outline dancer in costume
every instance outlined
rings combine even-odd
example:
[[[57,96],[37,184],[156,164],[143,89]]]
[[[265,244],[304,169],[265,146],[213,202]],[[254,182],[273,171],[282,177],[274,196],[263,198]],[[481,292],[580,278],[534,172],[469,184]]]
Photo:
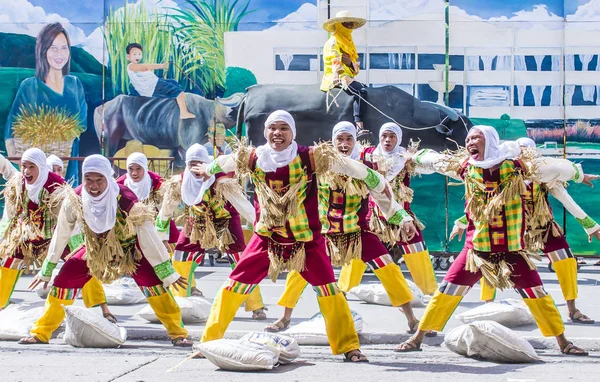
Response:
[[[60,158],[55,155],[51,154],[53,155],[48,156],[46,160],[46,163],[49,169],[49,171],[54,173],[64,178],[64,166],[63,162]]]
[[[162,192],[161,188],[165,182],[159,174],[149,171],[148,166],[148,158],[142,153],[137,152],[129,155],[126,163],[127,173],[116,179],[116,182],[129,188],[136,196],[138,201],[146,204],[156,209],[157,214],[162,204]],[[160,237],[168,248],[170,244],[176,243],[179,237],[179,231],[175,223],[172,219],[168,219],[159,223],[156,227]]]
[[[155,212],[147,206],[138,202],[136,196],[126,187],[117,184],[113,178],[114,173],[109,160],[100,155],[91,155],[83,161],[83,185],[68,193],[61,208],[56,229],[53,234],[48,253],[41,270],[31,282],[30,290],[42,283],[46,286],[62,252],[66,246],[77,223],[82,227],[85,243],[60,269],[47,299],[44,314],[32,325],[31,336],[21,339],[18,343],[27,344],[47,343],[66,315],[62,306],[72,305],[79,289],[93,276],[104,283],[110,283],[124,275],[129,275],[135,280],[159,319],[163,323],[174,346],[186,347],[192,344],[187,338],[187,330],[182,326],[180,309],[167,289],[171,284],[180,289],[187,287],[186,279],[180,276],[172,267],[169,256],[152,223]]]
[[[564,324],[551,296],[547,293],[524,242],[525,224],[525,209],[522,197],[526,190],[524,179],[530,179],[542,183],[573,180],[580,182],[589,177],[583,174],[581,167],[566,160],[549,158],[534,160],[514,160],[520,150],[518,145],[500,147],[498,134],[491,126],[473,126],[466,137],[467,156],[442,156],[430,150],[422,150],[413,158],[418,165],[428,167],[456,178],[464,179],[466,200],[465,209],[469,222],[465,247],[453,263],[438,290],[427,306],[417,333],[394,350],[402,352],[419,350],[426,330],[442,330],[455,309],[474,284],[483,276],[490,285],[501,288],[515,288],[529,308],[543,335],[555,337],[563,354],[576,355],[588,355],[585,351],[566,339],[564,332]]]
[[[365,19],[357,17],[352,17],[349,11],[340,11],[332,18],[324,22],[323,27],[326,31],[330,32],[331,36],[324,45],[323,54],[324,73],[320,88],[324,92],[328,92],[333,88],[340,87],[349,95],[353,97],[353,118],[360,137],[363,133],[364,125],[363,126],[362,116],[364,112],[361,108],[361,97],[366,99],[367,95],[367,86],[354,79],[360,71],[359,55],[352,37],[352,31],[361,27],[366,23]]]
[[[233,319],[238,308],[262,279],[268,275],[274,282],[282,270],[297,271],[315,289],[333,354],[345,354],[345,360],[353,362],[364,362],[368,359],[360,352],[358,338],[347,302],[336,285],[333,270],[327,255],[318,212],[317,176],[330,171],[347,175],[352,178],[365,181],[368,188],[380,194],[386,190],[386,183],[379,174],[356,161],[342,156],[327,143],[309,147],[300,146],[295,142],[296,130],[294,118],[287,111],[277,110],[266,119],[264,133],[267,143],[255,149],[244,146],[239,147],[235,154],[217,157],[209,166],[202,166],[202,171],[208,176],[222,172],[234,171],[243,176],[249,176],[255,187],[255,207],[257,214],[254,232],[238,264],[216,297],[202,338],[203,342],[222,338],[229,324]]]
[[[101,309],[103,316],[109,321],[113,323],[117,323],[117,320],[110,310],[107,303],[103,287],[101,283],[96,278],[92,278],[84,287],[82,290],[82,297],[87,308],[98,306]],[[49,171],[62,177],[64,173],[64,165],[62,160],[54,154],[47,157],[46,161]],[[68,244],[68,248],[71,253],[77,250],[84,242],[83,235],[79,227],[76,227]]]
[[[173,258],[173,265],[178,272],[188,276],[189,286],[187,291],[181,290],[176,294],[181,296],[202,295],[195,287],[194,270],[204,254],[205,249],[217,248],[227,254],[234,266],[245,247],[245,242],[240,219],[240,212],[247,221],[254,222],[255,216],[254,209],[245,196],[238,181],[233,177],[233,173],[218,173],[205,180],[195,173],[197,166],[210,163],[211,159],[205,147],[199,144],[194,144],[186,151],[186,168],[183,174],[174,177],[169,181],[162,208],[159,214],[159,222],[171,218],[176,207],[184,201],[186,222],[177,242]],[[246,304],[246,310],[253,312],[253,319],[264,320],[266,316],[259,288],[256,288]]]
[[[6,158],[0,155],[0,171],[7,182],[3,192],[5,200],[5,218],[8,223],[3,235],[3,239],[0,245],[0,310],[5,308],[8,304],[17,282],[24,270],[42,262],[46,255],[64,195],[56,190],[65,183],[63,178],[49,171],[46,161],[46,156],[40,149],[30,148],[24,152],[21,161],[21,172],[18,172]],[[96,280],[92,280],[84,285],[82,292],[84,301],[87,307],[101,306],[106,318],[111,321],[115,319],[106,306],[104,292],[101,284]],[[58,255],[65,256],[69,253],[68,249]]]
[[[423,238],[422,232],[423,226],[411,210],[411,203],[413,199],[413,191],[410,187],[411,175],[416,173],[416,167],[405,161],[404,157],[407,153],[406,149],[401,146],[402,136],[402,129],[396,123],[386,123],[380,127],[379,138],[380,142],[378,146],[365,148],[360,155],[361,160],[370,167],[380,172],[390,182],[396,201],[403,203],[403,207],[414,220],[417,231],[413,237],[407,237],[403,234],[402,227],[386,220],[375,203],[371,203],[372,213],[368,217],[370,230],[379,236],[382,242],[390,248],[397,246],[401,249],[404,261],[415,283],[424,294],[433,294],[437,288],[437,281],[428,250]],[[342,290],[347,291],[360,284],[363,275],[367,266],[361,259],[356,259],[342,269],[338,284]]]
[[[387,250],[377,236],[370,231],[367,216],[369,209],[369,192],[364,181],[357,180],[344,175],[327,173],[318,177],[319,183],[319,214],[322,226],[322,233],[325,237],[328,254],[333,266],[348,266],[350,262],[355,260],[367,263],[373,268],[376,275],[381,281],[393,305],[399,307],[406,315],[410,333],[415,333],[419,322],[415,316],[410,305],[413,296],[398,266],[393,261]],[[307,283],[298,272],[292,271],[287,276],[285,290],[278,303],[285,308],[283,317],[266,327],[266,331],[277,332],[288,328],[292,313]],[[360,161],[361,152],[356,141],[356,129],[351,122],[340,122],[334,126],[332,133],[333,144],[340,153],[354,160]],[[412,222],[413,218],[398,205],[398,212],[390,219],[414,235],[416,230]],[[340,288],[344,292],[348,291]]]
[[[549,193],[559,200],[568,211],[576,218],[590,238],[595,237],[600,240],[600,226],[581,209],[568,193],[562,183],[558,182],[547,184],[526,181],[527,191],[524,195],[527,224],[525,238],[525,244],[528,249],[535,252],[542,251],[550,261],[555,271],[564,297],[566,301],[571,321],[584,324],[591,324],[595,322],[576,308],[576,300],[578,291],[577,284],[577,262],[573,255],[562,230],[554,218],[548,199]],[[481,300],[491,303],[495,298],[495,289],[482,280]],[[468,224],[466,216],[456,221],[451,235],[450,240],[455,236],[461,237]],[[524,151],[535,150],[536,146],[535,142],[529,138],[520,138],[516,141]]]

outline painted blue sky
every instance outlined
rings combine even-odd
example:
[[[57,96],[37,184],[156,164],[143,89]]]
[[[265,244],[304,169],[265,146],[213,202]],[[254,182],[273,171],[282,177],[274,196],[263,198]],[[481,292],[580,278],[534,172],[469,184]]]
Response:
[[[547,9],[551,12],[559,16],[564,16],[564,11],[565,3],[586,3],[587,0],[580,1],[576,0],[489,0],[450,0],[450,5],[459,7],[468,13],[486,19],[493,17],[498,17],[503,16],[510,17],[516,12],[523,10],[529,10],[533,9],[534,5],[542,4],[546,5]],[[578,7],[575,4],[573,11]]]
[[[29,0],[29,2],[44,9],[48,13],[56,13],[70,20],[71,23],[78,26],[87,34],[91,33],[103,20],[105,11],[108,12],[111,7],[116,8],[121,7],[125,4],[125,0],[107,0],[103,1],[95,0]],[[311,1],[303,0],[250,0],[250,5],[249,9],[255,10],[243,20],[245,24],[239,29],[250,30],[259,30],[265,28],[265,23],[269,23],[282,18],[298,9],[302,4]],[[185,0],[173,0],[181,6],[184,6]],[[240,4],[245,4],[245,0],[240,0]],[[134,0],[128,0],[129,4],[135,2]]]

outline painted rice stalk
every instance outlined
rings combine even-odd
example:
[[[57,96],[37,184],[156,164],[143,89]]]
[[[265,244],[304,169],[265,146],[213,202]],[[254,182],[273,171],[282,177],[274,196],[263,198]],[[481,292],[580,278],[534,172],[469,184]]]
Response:
[[[567,125],[566,134],[567,141],[585,142],[594,143],[600,143],[600,126],[596,125],[592,126],[589,122],[582,121],[578,121],[574,124]],[[562,142],[565,134],[565,130],[561,128],[533,128],[528,130],[528,135],[537,143],[542,143],[550,141],[557,142]]]
[[[48,153],[53,153],[59,156],[68,157],[71,153],[71,149],[73,140],[79,137],[84,130],[79,119],[79,115],[74,115],[63,108],[46,106],[39,106],[21,107],[18,115],[13,124],[13,130],[18,153],[20,154],[30,147],[37,147]]]
[[[126,45],[135,42],[140,43],[143,47],[143,63],[162,63],[167,61],[174,51],[174,37],[168,23],[167,15],[152,14],[143,3],[138,5],[125,2],[125,7],[117,9],[111,8],[105,25],[104,35],[109,57],[109,65],[111,72],[112,85],[115,94],[128,93],[129,81],[127,72]],[[180,80],[180,73],[175,71],[174,80]]]

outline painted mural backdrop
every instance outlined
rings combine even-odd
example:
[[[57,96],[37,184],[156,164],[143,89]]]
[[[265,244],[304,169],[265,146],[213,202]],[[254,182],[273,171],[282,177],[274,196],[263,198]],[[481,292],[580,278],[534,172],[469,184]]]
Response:
[[[442,0],[395,1],[383,0],[308,1],[296,0],[104,0],[0,0],[0,105],[1,147],[10,155],[18,155],[31,143],[65,156],[82,156],[103,151],[106,155],[122,156],[139,149],[152,156],[175,156],[181,166],[181,154],[194,142],[206,143],[211,151],[228,152],[227,136],[233,134],[237,108],[246,88],[254,84],[319,84],[322,71],[321,52],[328,35],[320,26],[328,17],[343,9],[368,20],[367,25],[353,33],[362,65],[358,79],[372,87],[393,85],[421,100],[445,103],[467,115],[474,123],[493,124],[505,140],[530,135],[546,155],[563,156],[582,163],[587,172],[600,174],[600,0],[451,0],[448,5]],[[414,209],[427,226],[426,239],[432,250],[458,249],[461,244],[445,242],[448,228],[461,212],[461,188],[447,183],[442,176],[427,176],[415,180],[416,198]],[[600,194],[578,185],[569,186],[569,190],[591,217],[600,218]],[[574,219],[566,218],[567,232],[577,253],[597,254]],[[152,75],[140,75],[139,65],[150,65]],[[445,11],[449,16],[449,41],[446,45]],[[73,161],[68,174],[77,175],[77,166]],[[562,222],[563,209],[556,205],[555,212]]]

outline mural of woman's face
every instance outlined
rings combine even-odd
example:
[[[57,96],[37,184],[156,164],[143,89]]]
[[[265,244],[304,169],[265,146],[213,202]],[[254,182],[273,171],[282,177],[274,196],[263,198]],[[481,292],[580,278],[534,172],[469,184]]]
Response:
[[[54,40],[47,52],[47,59],[50,66],[52,70],[62,71],[63,67],[68,63],[70,55],[69,47],[66,36],[62,33],[59,33]]]

